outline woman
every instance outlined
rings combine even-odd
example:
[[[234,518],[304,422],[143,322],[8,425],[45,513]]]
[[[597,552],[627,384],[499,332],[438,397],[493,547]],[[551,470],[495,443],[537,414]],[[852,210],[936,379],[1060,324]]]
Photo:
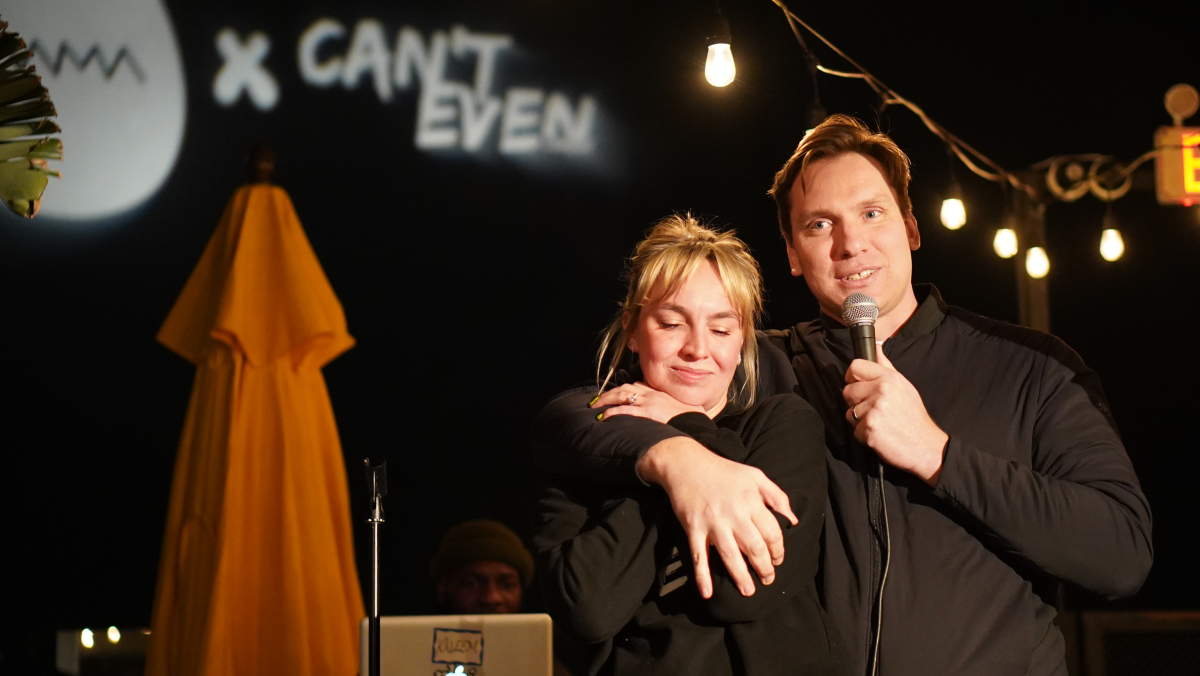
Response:
[[[704,599],[694,585],[687,540],[663,491],[649,486],[615,489],[555,476],[539,503],[540,519],[534,541],[551,615],[579,639],[599,646],[590,674],[721,675],[844,674],[813,584],[827,490],[823,425],[814,410],[795,395],[781,395],[755,402],[757,344],[754,329],[761,310],[761,277],[748,248],[730,232],[721,233],[702,226],[688,215],[661,220],[635,249],[624,306],[602,340],[597,377],[606,399],[623,404],[602,410],[596,424],[619,424],[621,414],[638,414],[674,426],[722,457],[759,468],[786,493],[799,522],[794,526],[781,517],[787,555],[769,584],[754,578],[754,588],[740,591],[714,555],[712,597]]]

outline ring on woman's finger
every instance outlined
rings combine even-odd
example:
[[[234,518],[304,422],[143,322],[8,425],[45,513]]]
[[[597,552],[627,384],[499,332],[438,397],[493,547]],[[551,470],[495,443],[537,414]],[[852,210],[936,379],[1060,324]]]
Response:
[[[858,424],[859,420],[859,418],[857,415],[856,410],[857,404],[851,408],[851,411],[853,419],[855,424]]]
[[[629,405],[636,405],[636,401],[640,393],[634,392],[629,397],[627,403]]]

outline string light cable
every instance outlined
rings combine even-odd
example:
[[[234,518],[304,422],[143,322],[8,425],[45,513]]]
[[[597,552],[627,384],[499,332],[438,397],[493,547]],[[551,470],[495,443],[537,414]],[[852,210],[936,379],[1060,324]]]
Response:
[[[902,96],[871,73],[797,15],[781,0],[772,0],[783,12],[802,49],[818,71],[831,76],[863,80],[881,99],[881,111],[889,105],[900,105],[914,113],[931,132],[943,140],[954,155],[977,176],[993,182],[1006,183],[1039,201],[1040,190],[1013,172],[1008,171],[933,119],[917,104]],[[1049,191],[1056,199],[1067,202],[1075,201],[1090,192],[1102,201],[1110,202],[1125,195],[1132,186],[1132,174],[1140,166],[1158,155],[1158,150],[1150,150],[1128,165],[1117,164],[1111,156],[1096,154],[1055,156],[1031,166],[1034,171],[1046,171],[1046,184]],[[801,26],[852,67],[853,71],[837,70],[823,66],[808,47],[800,31]],[[1067,177],[1075,182],[1069,187],[1063,188],[1057,177],[1058,170],[1065,163],[1068,168],[1078,162],[1088,162],[1091,166],[1086,173]]]

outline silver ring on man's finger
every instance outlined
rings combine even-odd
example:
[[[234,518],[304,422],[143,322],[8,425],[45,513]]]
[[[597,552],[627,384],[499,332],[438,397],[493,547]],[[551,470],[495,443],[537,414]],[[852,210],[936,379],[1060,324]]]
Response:
[[[856,405],[852,407],[851,411],[853,419],[855,424],[858,424],[859,420],[859,417],[857,416],[856,409],[857,405]]]
[[[635,392],[630,395],[628,401],[628,405],[636,405],[636,401],[640,393]]]

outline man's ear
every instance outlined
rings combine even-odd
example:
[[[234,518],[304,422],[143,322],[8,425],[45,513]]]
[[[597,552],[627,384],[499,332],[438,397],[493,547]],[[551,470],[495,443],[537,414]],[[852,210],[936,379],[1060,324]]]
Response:
[[[921,244],[920,235],[917,223],[915,216],[910,213],[904,217],[906,233],[910,248],[910,250],[915,251],[919,249]]]
[[[793,241],[787,243],[786,249],[792,275],[796,277],[803,276],[803,269],[799,259],[799,257],[794,248],[794,238]]]

